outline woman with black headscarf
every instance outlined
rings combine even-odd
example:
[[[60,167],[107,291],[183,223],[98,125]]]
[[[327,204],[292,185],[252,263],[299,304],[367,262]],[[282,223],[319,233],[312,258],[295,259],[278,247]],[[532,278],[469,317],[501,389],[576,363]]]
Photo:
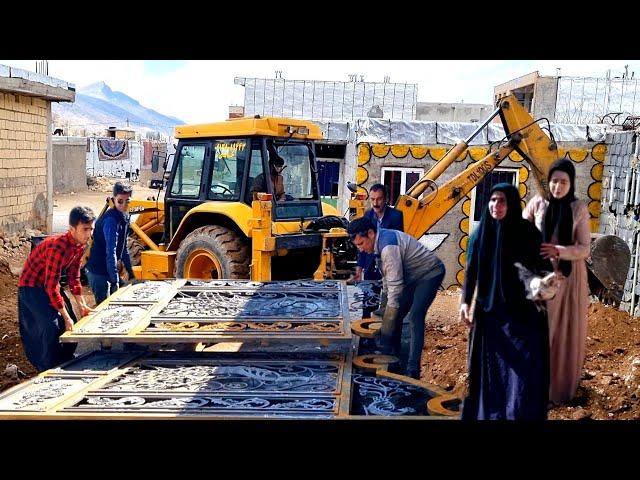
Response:
[[[575,198],[575,169],[571,161],[563,159],[555,162],[549,171],[548,180],[550,194],[545,198],[537,196],[530,200],[523,213],[523,217],[534,223],[543,234],[542,255],[551,260],[560,280],[558,291],[555,297],[547,302],[550,335],[551,371],[550,400],[555,403],[565,403],[575,396],[581,376],[585,355],[588,302],[588,280],[585,260],[590,254],[590,216],[586,205]]]
[[[461,297],[460,318],[471,327],[468,360],[469,390],[463,405],[462,420],[508,419],[513,420],[541,420],[546,418],[549,384],[549,353],[548,326],[545,314],[526,298],[526,291],[514,263],[518,262],[533,272],[540,274],[545,270],[550,271],[552,266],[539,255],[542,237],[539,231],[529,222],[523,219],[519,193],[513,185],[502,183],[491,188],[488,208],[484,211],[480,223],[471,236],[467,250],[467,261],[464,284]],[[477,285],[475,309],[471,317],[469,309]]]

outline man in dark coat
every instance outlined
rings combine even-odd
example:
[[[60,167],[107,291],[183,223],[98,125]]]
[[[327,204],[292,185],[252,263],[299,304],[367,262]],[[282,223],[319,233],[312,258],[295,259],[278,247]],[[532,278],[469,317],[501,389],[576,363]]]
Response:
[[[114,207],[107,210],[96,223],[95,230],[89,256],[86,267],[88,280],[96,300],[96,304],[100,304],[110,295],[116,291],[123,282],[119,277],[117,264],[120,259],[130,278],[134,278],[130,257],[127,246],[127,241],[129,224],[128,205],[132,192],[132,187],[121,182],[115,182],[113,189],[113,199]]]

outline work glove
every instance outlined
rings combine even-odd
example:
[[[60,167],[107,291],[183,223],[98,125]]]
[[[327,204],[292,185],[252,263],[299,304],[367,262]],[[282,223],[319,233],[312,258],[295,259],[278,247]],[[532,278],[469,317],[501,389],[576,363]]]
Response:
[[[380,296],[380,304],[379,308],[372,312],[372,316],[380,317],[384,317],[385,310],[387,303],[387,294],[386,290],[382,290]]]
[[[382,323],[380,328],[378,331],[378,345],[383,353],[389,355],[393,354],[393,348],[392,341],[393,335],[398,318],[399,308],[388,306],[384,310],[384,314],[382,318]]]

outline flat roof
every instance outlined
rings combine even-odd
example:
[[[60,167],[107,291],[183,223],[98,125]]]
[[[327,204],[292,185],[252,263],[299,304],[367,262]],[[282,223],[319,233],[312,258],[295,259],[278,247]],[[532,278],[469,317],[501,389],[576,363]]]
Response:
[[[292,134],[287,131],[287,127],[308,127],[309,134],[293,133],[292,138],[300,139],[321,140],[323,136],[320,127],[313,121],[279,117],[242,117],[221,122],[203,124],[175,126],[175,138],[229,137],[238,136],[259,136],[288,137]]]
[[[22,95],[40,98],[45,100],[63,102],[75,102],[75,86],[67,82],[38,73],[15,68],[3,65],[0,65],[0,91]]]

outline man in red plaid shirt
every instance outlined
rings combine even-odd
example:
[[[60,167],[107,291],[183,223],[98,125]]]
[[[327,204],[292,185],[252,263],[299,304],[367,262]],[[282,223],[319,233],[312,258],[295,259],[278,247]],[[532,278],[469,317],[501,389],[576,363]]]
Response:
[[[86,207],[77,206],[72,209],[69,216],[69,230],[64,234],[48,237],[32,250],[25,263],[18,285],[18,313],[20,332],[26,356],[38,371],[44,371],[71,359],[75,350],[76,344],[61,344],[58,337],[67,330],[72,330],[75,316],[70,302],[60,287],[61,271],[66,268],[69,286],[77,301],[82,317],[94,311],[87,306],[82,294],[82,289],[80,281],[80,263],[87,243],[91,237],[94,226],[95,216],[92,210]]]

